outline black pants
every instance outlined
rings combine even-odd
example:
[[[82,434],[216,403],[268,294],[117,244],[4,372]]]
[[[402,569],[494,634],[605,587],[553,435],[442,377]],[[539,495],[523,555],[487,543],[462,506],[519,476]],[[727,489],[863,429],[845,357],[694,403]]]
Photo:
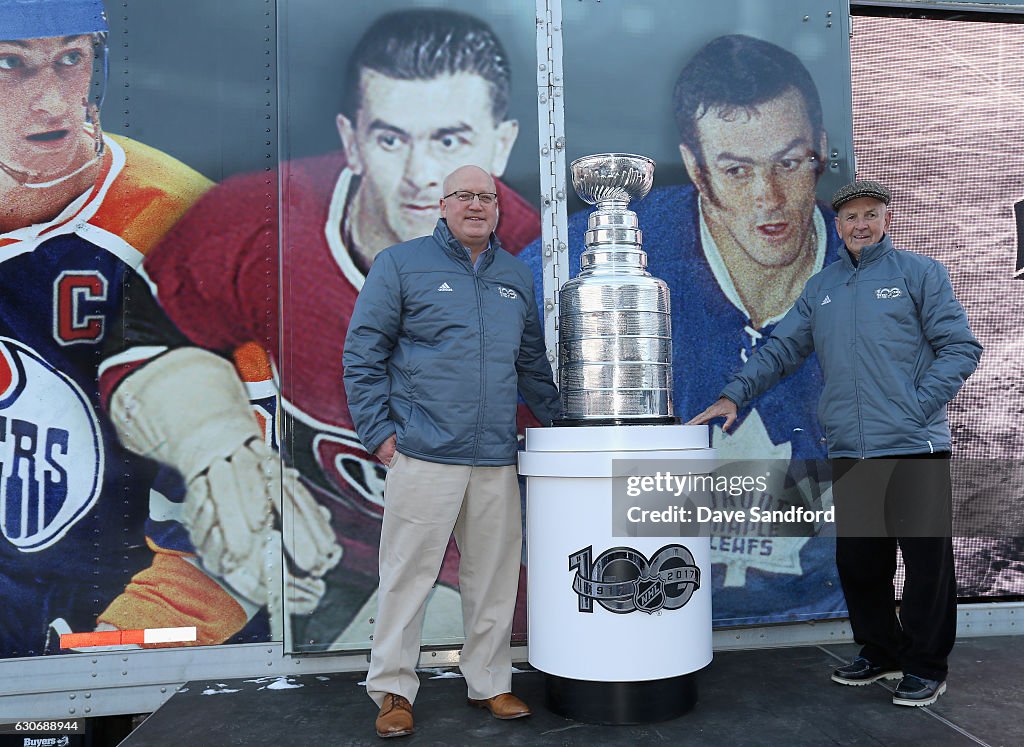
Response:
[[[836,547],[836,560],[855,640],[862,646],[861,655],[878,665],[901,667],[904,673],[944,681],[948,670],[947,657],[953,646],[956,632],[956,586],[951,538],[948,531],[942,536],[893,536],[881,531],[880,536],[858,537],[844,536],[839,518],[844,511],[855,511],[859,497],[875,504],[878,496],[857,496],[857,489],[864,481],[842,479],[856,468],[871,468],[864,460],[832,459],[834,497],[840,529]],[[890,517],[907,514],[900,506],[911,505],[918,511],[922,506],[931,505],[936,515],[950,516],[952,499],[948,453],[900,456],[885,496],[885,514]],[[895,573],[897,544],[902,551],[906,574],[900,612],[897,618],[893,581]]]

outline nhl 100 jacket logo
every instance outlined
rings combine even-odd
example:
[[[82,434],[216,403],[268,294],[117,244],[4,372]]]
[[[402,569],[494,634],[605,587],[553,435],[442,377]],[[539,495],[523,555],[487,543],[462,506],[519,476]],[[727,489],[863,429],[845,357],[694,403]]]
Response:
[[[594,560],[591,546],[569,555],[569,570],[577,570],[571,586],[578,596],[578,612],[593,613],[595,600],[608,611],[623,615],[638,610],[650,614],[662,609],[673,610],[684,606],[700,586],[700,569],[695,565],[692,553],[683,545],[671,544],[658,549],[650,560],[637,550],[626,547],[617,547],[606,550]]]

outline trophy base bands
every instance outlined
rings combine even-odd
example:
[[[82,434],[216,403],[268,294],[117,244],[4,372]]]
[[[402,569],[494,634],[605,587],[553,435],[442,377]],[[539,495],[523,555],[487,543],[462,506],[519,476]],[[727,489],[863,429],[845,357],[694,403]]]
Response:
[[[85,719],[64,719],[62,720],[21,720],[5,723],[0,723],[0,735],[30,735],[34,736],[41,735],[57,736],[70,735],[81,735],[86,733]]]

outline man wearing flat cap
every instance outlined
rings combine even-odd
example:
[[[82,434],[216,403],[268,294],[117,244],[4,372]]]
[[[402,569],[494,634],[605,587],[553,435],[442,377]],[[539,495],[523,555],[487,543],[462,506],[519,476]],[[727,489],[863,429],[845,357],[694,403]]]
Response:
[[[844,685],[865,685],[880,679],[901,679],[892,699],[896,705],[921,706],[933,704],[946,688],[947,659],[956,633],[956,593],[951,536],[950,432],[945,408],[977,366],[982,349],[972,333],[943,265],[932,258],[895,248],[887,231],[891,221],[890,191],[877,181],[861,180],[842,187],[832,198],[837,231],[846,246],[839,259],[811,277],[791,310],[710,407],[689,422],[696,425],[723,416],[728,431],[745,403],[764,393],[816,351],[825,381],[817,412],[825,430],[833,472],[833,496],[837,510],[836,559],[855,639],[863,648],[851,664],[836,669],[831,680]],[[897,544],[902,552],[907,575],[898,617],[893,596]]]

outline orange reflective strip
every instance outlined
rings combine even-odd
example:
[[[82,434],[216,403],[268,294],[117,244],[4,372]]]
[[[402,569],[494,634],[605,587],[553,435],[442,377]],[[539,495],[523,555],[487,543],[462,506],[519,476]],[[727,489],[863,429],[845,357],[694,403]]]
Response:
[[[103,646],[136,645],[158,642],[187,642],[196,640],[196,627],[187,628],[157,628],[145,630],[122,630],[64,634],[60,635],[60,644],[63,649]]]
[[[62,648],[78,648],[98,646],[102,646],[121,645],[123,631],[104,631],[100,632],[63,634],[60,637],[60,644]]]
[[[122,635],[121,640],[121,644],[135,644],[142,645],[145,641],[145,630],[126,630],[121,632]]]

